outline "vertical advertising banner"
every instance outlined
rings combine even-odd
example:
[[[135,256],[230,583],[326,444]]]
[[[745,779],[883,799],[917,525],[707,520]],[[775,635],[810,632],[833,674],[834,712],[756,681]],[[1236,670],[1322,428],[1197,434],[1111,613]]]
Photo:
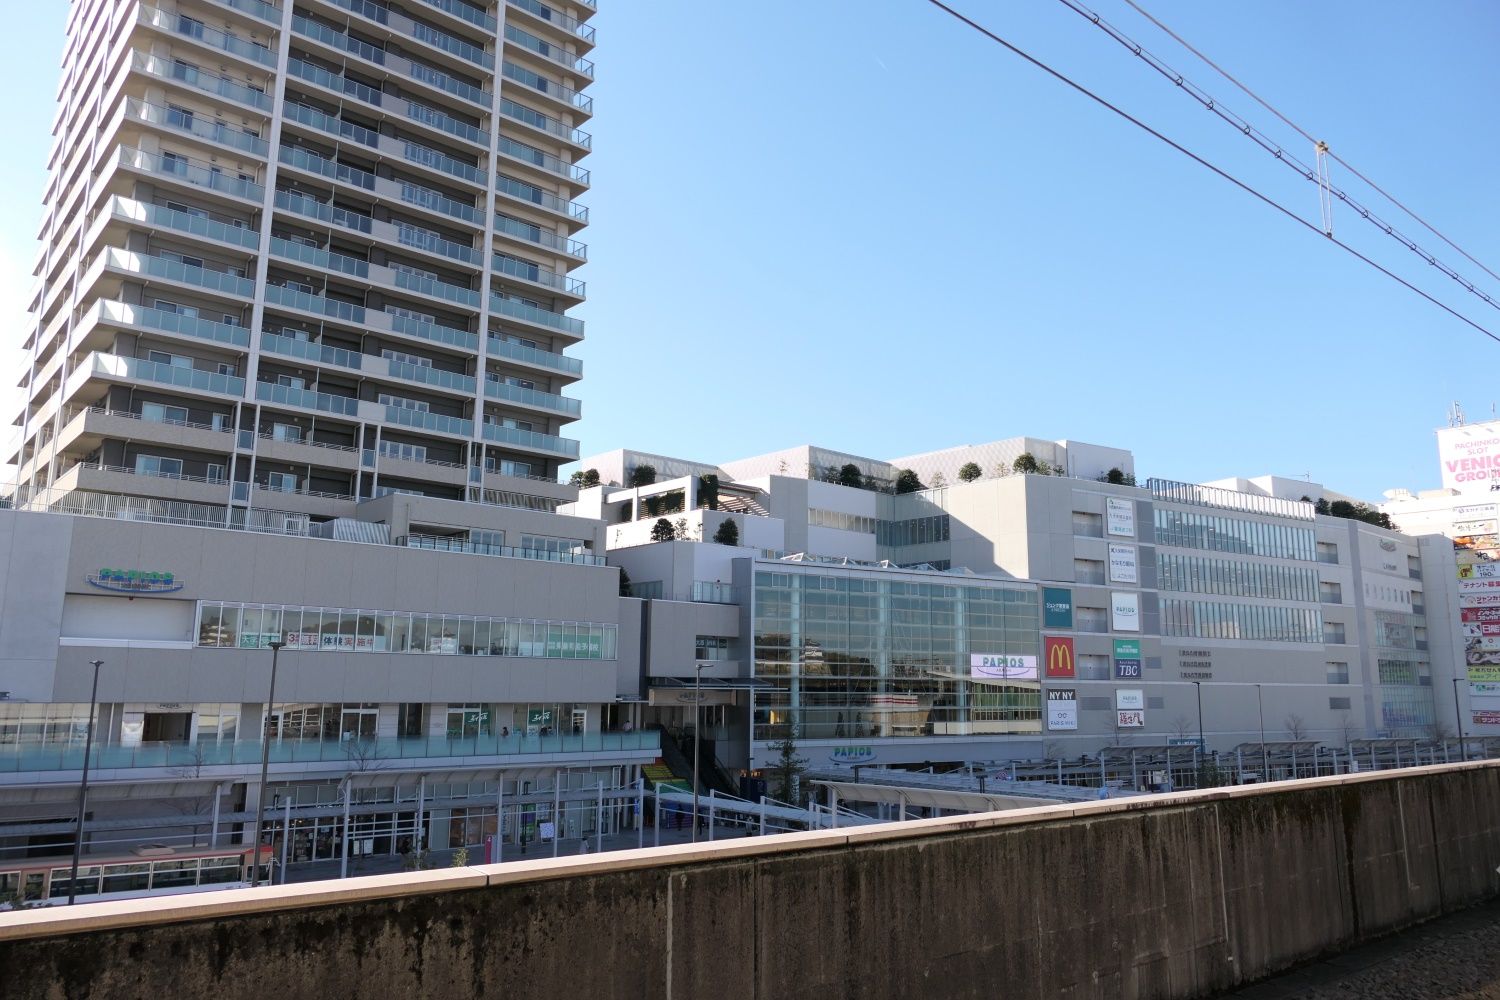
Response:
[[[1111,592],[1111,613],[1113,630],[1118,631],[1137,632],[1141,631],[1139,613],[1139,595],[1135,593]]]
[[[1044,641],[1044,676],[1048,679],[1073,679],[1076,675],[1074,648],[1074,640],[1070,637],[1045,636]]]
[[[1116,639],[1114,643],[1114,652],[1115,678],[1120,679],[1140,679],[1142,675],[1141,641],[1133,639]]]
[[[1066,629],[1073,629],[1073,611],[1072,592],[1067,588],[1043,588],[1043,627],[1049,629],[1061,628]]]
[[[1057,688],[1046,690],[1047,728],[1051,731],[1078,730],[1078,709],[1076,688]]]
[[[1106,501],[1106,531],[1108,535],[1120,537],[1136,537],[1135,519],[1135,507],[1133,501],[1125,498],[1109,497]]]
[[[1462,494],[1479,494],[1488,493],[1492,481],[1500,480],[1500,422],[1490,422],[1439,429],[1437,433],[1443,487],[1456,490]]]
[[[1137,550],[1134,545],[1119,543],[1109,543],[1108,548],[1108,564],[1109,582],[1114,583],[1127,583],[1134,584],[1139,582],[1138,571]]]

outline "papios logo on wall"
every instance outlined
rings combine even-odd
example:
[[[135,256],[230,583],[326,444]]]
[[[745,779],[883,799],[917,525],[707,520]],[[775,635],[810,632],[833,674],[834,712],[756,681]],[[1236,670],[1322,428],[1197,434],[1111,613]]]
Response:
[[[1068,637],[1045,636],[1044,644],[1045,676],[1050,679],[1063,678],[1074,678],[1076,673],[1073,638]]]
[[[173,574],[169,573],[103,568],[96,574],[86,576],[87,582],[96,588],[125,593],[168,593],[182,590],[184,585],[175,581]]]
[[[971,654],[971,676],[977,678],[1008,680],[1037,680],[1037,664],[1035,655],[1019,655],[980,654]]]
[[[835,748],[829,752],[830,760],[836,763],[846,764],[863,763],[873,760],[876,754],[874,748],[870,746],[847,746]]]

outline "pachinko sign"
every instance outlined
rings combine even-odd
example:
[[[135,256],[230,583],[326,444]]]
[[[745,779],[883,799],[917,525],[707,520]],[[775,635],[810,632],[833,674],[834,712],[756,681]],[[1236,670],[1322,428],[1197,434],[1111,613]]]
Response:
[[[1443,486],[1465,494],[1488,492],[1492,482],[1500,482],[1500,420],[1440,429],[1437,433]]]

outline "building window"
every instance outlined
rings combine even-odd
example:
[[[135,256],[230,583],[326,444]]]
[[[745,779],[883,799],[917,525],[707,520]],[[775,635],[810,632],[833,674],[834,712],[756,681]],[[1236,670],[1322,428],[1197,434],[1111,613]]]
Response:
[[[1327,670],[1327,683],[1346,685],[1350,683],[1349,664],[1340,662],[1328,662],[1326,666]]]
[[[700,661],[725,661],[729,659],[730,638],[719,636],[708,636],[698,635],[696,639],[696,647],[695,658]]]

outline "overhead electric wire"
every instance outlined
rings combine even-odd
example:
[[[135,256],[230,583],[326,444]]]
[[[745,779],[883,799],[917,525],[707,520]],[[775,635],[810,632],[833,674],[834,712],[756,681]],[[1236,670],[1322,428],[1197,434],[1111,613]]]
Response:
[[[934,6],[1149,134],[1301,225],[1343,249],[1350,254],[1496,342],[1500,342],[1500,336],[1439,300],[1337,238],[1325,233],[1289,209],[1153,128],[1092,91],[946,4],[941,0],[927,0]]]
[[[1364,218],[1495,309],[1500,310],[1500,301],[1486,292],[1336,186],[1319,177],[1316,171],[1240,116],[1230,111],[1205,91],[1077,0],[1058,0],[1065,6],[1093,24],[1202,105],[1308,180],[1325,188],[1357,211]],[[1307,135],[1293,125],[1300,134]]]
[[[1238,88],[1310,142],[1317,143],[1316,139],[1228,72],[1132,0],[1124,0],[1127,4]],[[1330,148],[1327,155],[1437,237],[1494,278],[1500,281],[1500,275],[1482,263],[1393,196],[1338,155]]]

